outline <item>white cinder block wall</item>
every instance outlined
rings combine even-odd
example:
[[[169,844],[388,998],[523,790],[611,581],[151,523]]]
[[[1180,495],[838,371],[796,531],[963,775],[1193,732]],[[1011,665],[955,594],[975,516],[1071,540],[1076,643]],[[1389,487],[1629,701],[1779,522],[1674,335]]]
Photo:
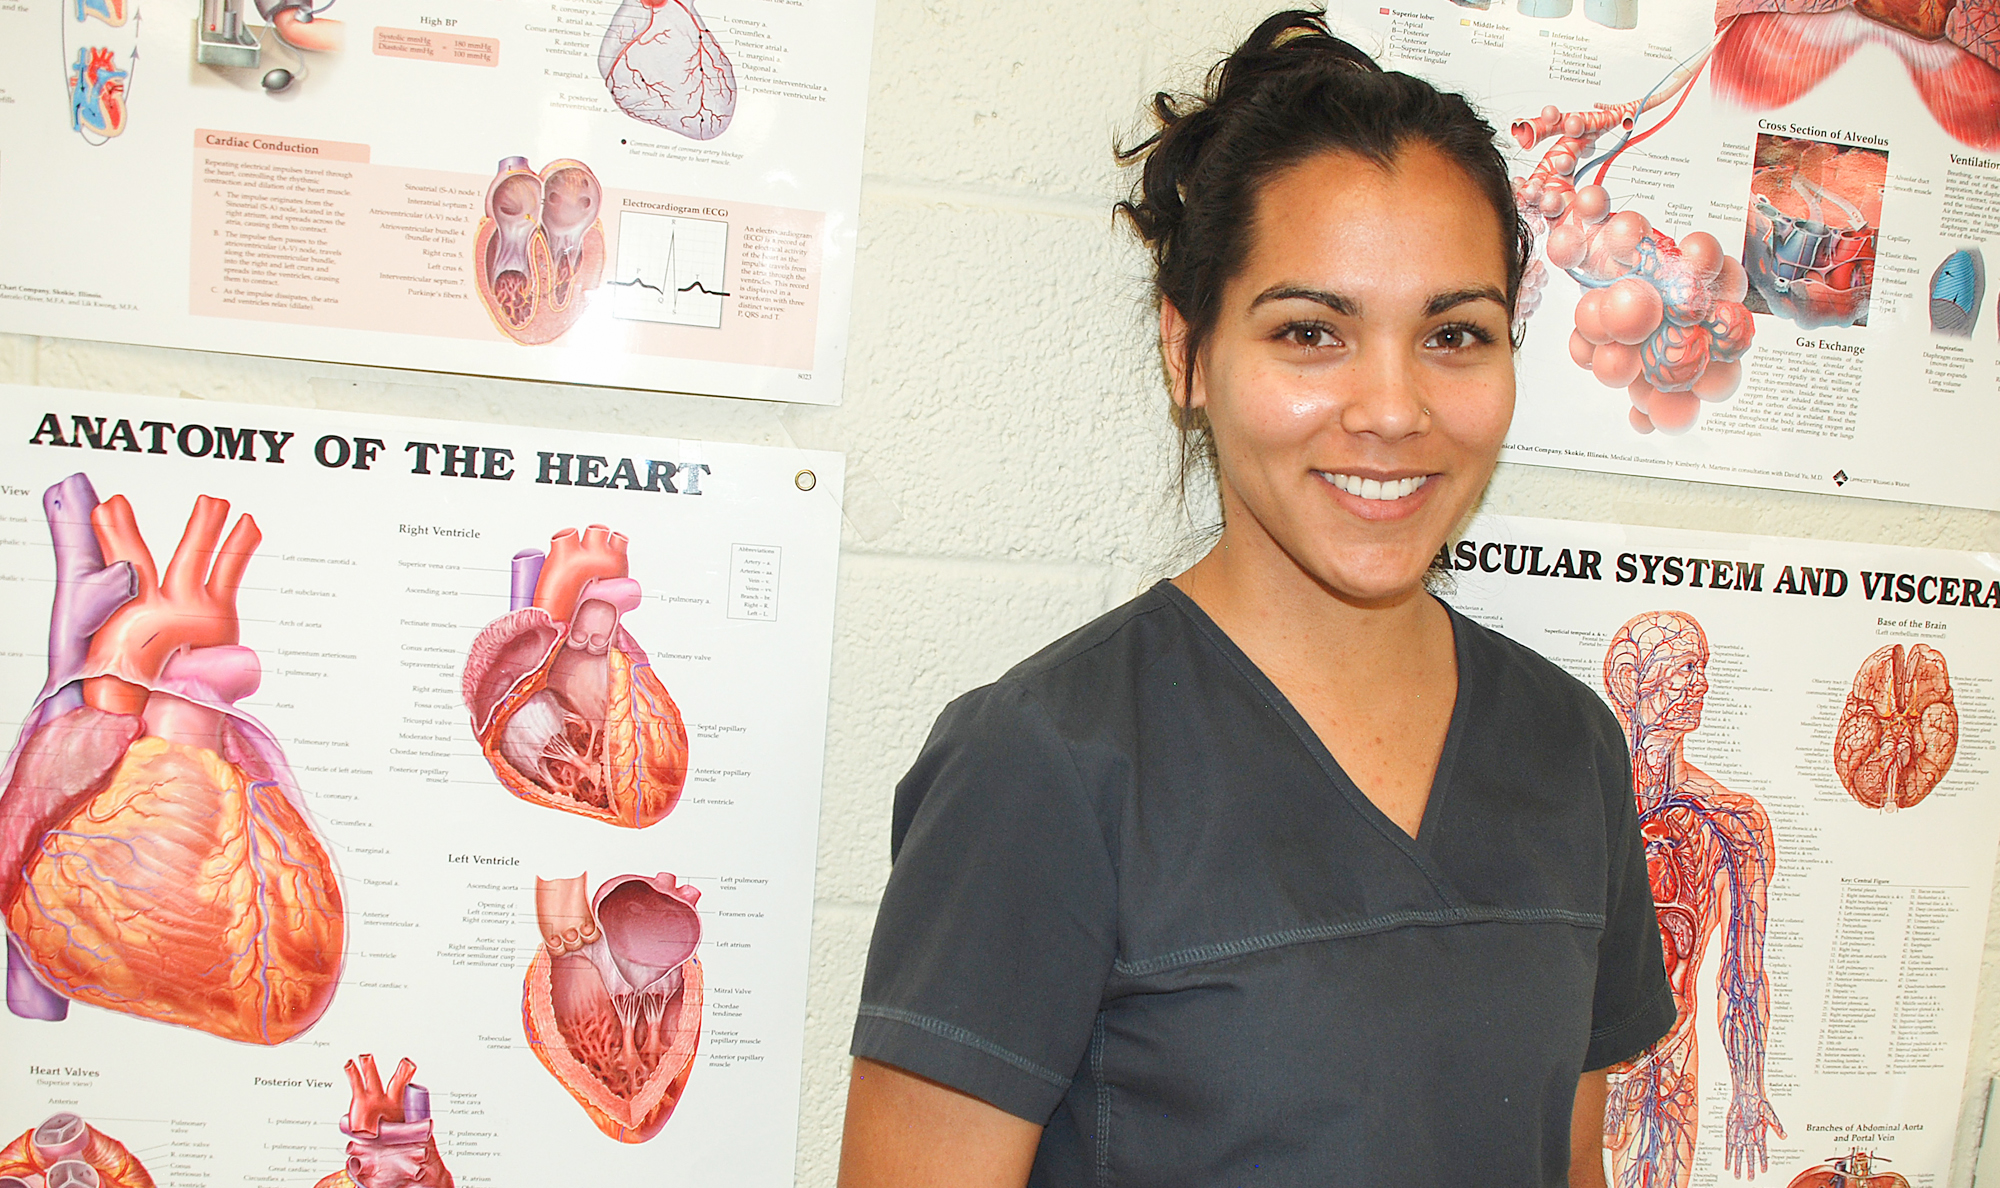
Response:
[[[1143,99],[1156,89],[1188,85],[1279,0],[1014,0],[878,0],[851,353],[844,405],[822,409],[0,335],[0,380],[206,399],[314,406],[834,449],[849,455],[849,479],[829,722],[797,1179],[802,1186],[834,1183],[850,1028],[875,904],[886,872],[890,791],[943,703],[1169,571],[1190,542],[1171,495],[1171,455],[1139,253],[1108,213],[1123,184],[1110,147],[1139,127]],[[1503,466],[1484,504],[1492,512],[1979,550],[2000,547],[2000,516],[1990,513]],[[2000,933],[1989,933],[1953,1185],[1969,1183],[1987,1081],[2000,1067]]]

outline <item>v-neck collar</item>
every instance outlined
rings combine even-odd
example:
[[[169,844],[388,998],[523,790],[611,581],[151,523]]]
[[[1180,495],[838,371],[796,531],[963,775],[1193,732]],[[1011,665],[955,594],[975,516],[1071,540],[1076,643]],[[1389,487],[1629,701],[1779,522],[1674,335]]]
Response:
[[[1422,870],[1442,898],[1455,905],[1461,900],[1429,855],[1448,808],[1456,759],[1469,714],[1466,692],[1472,666],[1468,625],[1450,605],[1438,599],[1451,624],[1457,668],[1454,701],[1446,737],[1436,765],[1418,831],[1413,838],[1363,793],[1285,694],[1236,643],[1190,596],[1166,579],[1154,587],[1183,614],[1286,723],[1335,790],[1364,819]]]

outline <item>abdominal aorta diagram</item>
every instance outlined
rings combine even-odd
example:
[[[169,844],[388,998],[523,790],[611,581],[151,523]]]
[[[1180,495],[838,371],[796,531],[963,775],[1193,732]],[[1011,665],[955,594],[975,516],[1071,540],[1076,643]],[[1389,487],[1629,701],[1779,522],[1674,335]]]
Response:
[[[49,489],[42,498],[56,554],[46,685],[29,710],[5,771],[0,806],[0,905],[7,927],[7,1004],[16,1016],[51,1021],[65,1019],[72,1000],[250,1043],[275,1044],[302,1034],[327,1010],[339,976],[344,942],[343,906],[332,860],[315,834],[281,748],[267,729],[234,706],[261,683],[259,657],[239,641],[236,592],[262,536],[246,514],[223,540],[229,505],[199,496],[163,578],[123,495],[100,503],[88,479],[79,473]]]
[[[139,1160],[122,1144],[71,1112],[53,1114],[41,1125],[19,1136],[0,1150],[0,1188],[154,1188],[154,1181]]]
[[[139,21],[138,0],[61,0],[65,65],[71,128],[90,144],[100,145],[125,131],[137,54]]]
[[[482,750],[501,784],[522,800],[621,826],[644,829],[665,817],[677,804],[687,775],[688,741],[680,711],[653,670],[646,653],[621,622],[642,603],[640,584],[628,576],[628,539],[602,525],[590,525],[582,534],[567,528],[554,537],[547,553],[529,549],[513,558],[510,612],[487,626],[474,641],[463,672],[463,696]]]
[[[1943,655],[1929,645],[1896,644],[1878,649],[1865,660],[1856,675],[1834,735],[1834,764],[1842,785],[1857,803],[1889,813],[1914,806],[1925,798],[1947,774],[1954,759],[1959,728],[1952,685]]]
[[[497,329],[526,346],[552,342],[570,329],[584,312],[587,294],[601,284],[606,252],[601,222],[602,187],[588,165],[568,158],[551,162],[537,174],[522,156],[502,159],[485,195],[485,214],[475,234],[474,256],[477,286]]]
[[[536,881],[536,913],[543,944],[537,949],[526,974],[522,1012],[526,1038],[537,1056],[605,1135],[626,1143],[644,1142],[660,1132],[682,1096],[691,1072],[702,1025],[703,971],[696,954],[700,939],[699,891],[664,872],[650,878],[632,874],[613,876],[588,895],[587,877]]]
[[[364,1054],[344,1065],[351,1095],[350,1108],[339,1124],[348,1141],[344,1168],[319,1180],[314,1188],[454,1188],[455,1180],[444,1165],[434,1138],[428,1090],[413,1082],[417,1066],[407,1058],[401,1060],[385,1086],[372,1054]]]

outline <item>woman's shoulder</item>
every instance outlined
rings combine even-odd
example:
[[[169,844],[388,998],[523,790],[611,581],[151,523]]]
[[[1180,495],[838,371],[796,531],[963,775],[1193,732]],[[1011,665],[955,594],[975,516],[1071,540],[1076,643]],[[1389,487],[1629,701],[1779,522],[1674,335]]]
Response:
[[[1480,696],[1498,708],[1541,722],[1568,721],[1583,723],[1608,743],[1623,749],[1622,732],[1608,704],[1594,687],[1532,647],[1453,609],[1452,616],[1463,641],[1461,656],[1471,659]]]

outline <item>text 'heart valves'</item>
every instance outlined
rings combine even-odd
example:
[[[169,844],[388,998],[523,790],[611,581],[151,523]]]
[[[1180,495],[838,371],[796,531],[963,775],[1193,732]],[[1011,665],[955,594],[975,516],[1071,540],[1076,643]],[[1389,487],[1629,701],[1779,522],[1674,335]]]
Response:
[[[261,683],[258,654],[240,643],[236,593],[262,534],[246,514],[223,539],[229,504],[200,496],[163,577],[123,495],[100,503],[88,479],[79,473],[43,493],[57,570],[45,685],[26,715],[0,794],[0,905],[7,926],[9,1010],[27,1019],[62,1020],[72,1000],[250,1043],[275,1044],[304,1032],[326,1011],[337,983],[344,945],[344,910],[332,860],[313,828],[281,748],[265,727],[235,707]]]
[[[1877,650],[1863,662],[1844,705],[1834,743],[1834,764],[1844,789],[1860,804],[1888,812],[1911,807],[1923,800],[1947,774],[1954,758],[1959,731],[1954,695],[1943,655],[1926,644],[1893,644]]]
[[[488,625],[472,643],[461,687],[482,751],[504,787],[526,801],[631,828],[649,827],[670,813],[681,795],[688,768],[688,740],[680,712],[653,670],[645,651],[623,625],[623,617],[640,607],[641,586],[628,576],[628,539],[600,524],[581,532],[567,528],[553,537],[549,551],[525,550],[513,560],[510,613]]]
[[[436,1146],[428,1090],[412,1082],[417,1068],[408,1058],[401,1059],[385,1087],[372,1054],[364,1054],[344,1066],[351,1093],[350,1109],[339,1124],[348,1141],[344,1168],[321,1179],[314,1188],[454,1188],[454,1178],[444,1166]]]
[[[65,1112],[54,1115],[0,1149],[0,1188],[154,1188],[154,1179],[128,1149],[75,1114]]]
[[[699,891],[664,872],[650,878],[631,874],[612,877],[587,897],[587,876],[536,882],[536,913],[542,939],[526,975],[522,1019],[528,1043],[546,1068],[562,1083],[600,1130],[620,1142],[639,1143],[654,1137],[664,1126],[685,1090],[699,1041],[703,994],[702,966],[696,955],[700,940]]]
[[[599,51],[599,71],[617,105],[630,116],[702,142],[723,134],[733,117],[738,90],[731,62],[689,0],[622,0],[607,28]]]
[[[577,160],[554,160],[537,173],[522,156],[502,159],[484,198],[484,214],[475,233],[474,257],[477,288],[497,329],[523,345],[539,345],[557,340],[575,324],[585,311],[587,294],[601,284],[606,252],[601,220],[602,187],[591,168]]]

